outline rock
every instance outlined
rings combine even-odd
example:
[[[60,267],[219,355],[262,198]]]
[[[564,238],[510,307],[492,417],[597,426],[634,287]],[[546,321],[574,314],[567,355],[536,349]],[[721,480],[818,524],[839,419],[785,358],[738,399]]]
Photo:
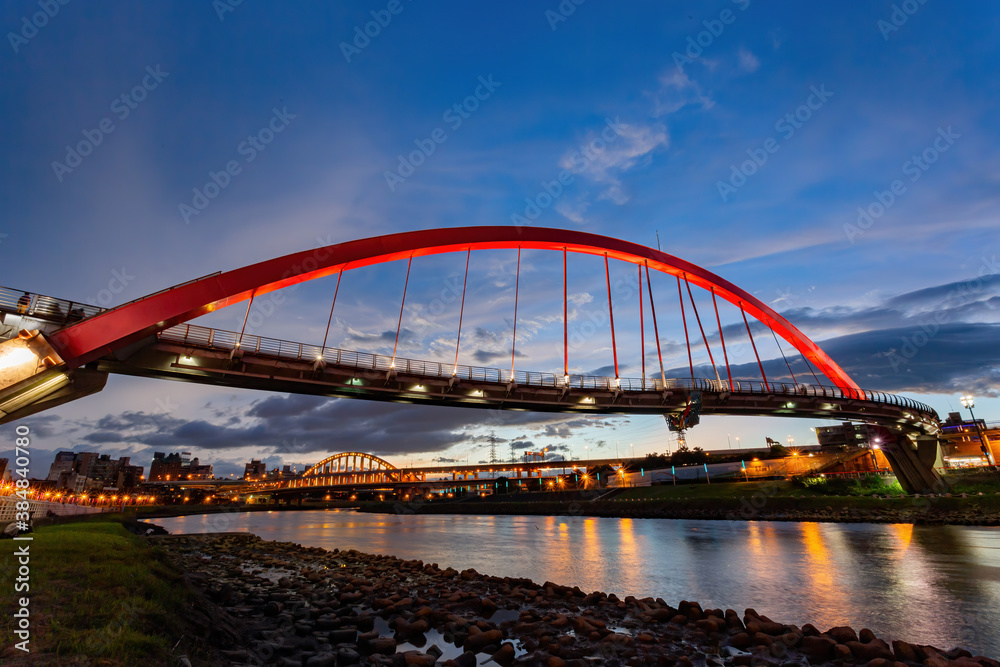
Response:
[[[859,641],[866,644],[877,638],[871,630],[867,628],[863,628],[859,634]]]
[[[753,645],[752,636],[745,632],[741,632],[729,638],[729,645],[739,649],[746,649]]]
[[[391,637],[378,637],[368,642],[368,647],[372,653],[381,654],[395,654],[397,643],[395,639]]]
[[[747,631],[751,633],[761,633],[773,636],[784,634],[785,630],[785,626],[779,623],[769,622],[761,620],[751,620],[746,625]]]
[[[319,653],[309,658],[305,661],[305,667],[336,667],[337,663],[336,655],[329,653]]]
[[[918,660],[916,652],[912,646],[906,642],[898,640],[893,640],[892,645],[894,656],[897,661],[908,662],[918,662]]]
[[[360,664],[361,660],[360,654],[352,648],[345,647],[337,650],[336,657],[336,663],[337,667],[345,667]]]
[[[838,626],[828,630],[825,634],[828,635],[841,644],[845,644],[850,641],[858,642],[858,637],[855,631],[850,626]]]
[[[810,623],[806,623],[806,624],[802,626],[802,631],[803,635],[808,636],[818,636],[821,634],[817,628]]]
[[[463,647],[466,651],[470,651],[474,653],[478,653],[491,644],[497,643],[501,641],[503,637],[503,633],[499,630],[488,630],[468,637],[464,643]]]
[[[849,662],[854,661],[853,655],[849,647],[843,644],[839,644],[834,647],[833,654],[834,660],[847,661]]]
[[[821,636],[811,636],[807,635],[802,639],[801,650],[813,663],[826,661],[832,659],[834,648],[837,644],[836,640],[829,637]],[[737,644],[737,648],[744,648],[739,646]]]
[[[416,650],[403,653],[405,664],[408,667],[433,667],[437,661],[436,657]]]
[[[509,665],[513,663],[516,655],[513,644],[506,642],[501,645],[500,649],[491,656],[491,659],[501,665]]]
[[[855,658],[860,662],[867,662],[879,658],[889,661],[894,661],[895,659],[893,654],[885,643],[880,640],[875,640],[867,644],[856,641],[846,642],[844,645],[848,647]]]

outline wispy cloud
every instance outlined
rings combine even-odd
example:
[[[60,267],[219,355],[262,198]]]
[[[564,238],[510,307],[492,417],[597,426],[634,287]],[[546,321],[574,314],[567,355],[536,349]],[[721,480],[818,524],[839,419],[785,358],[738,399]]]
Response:
[[[738,66],[741,71],[749,73],[755,72],[759,68],[760,64],[759,60],[750,50],[741,47],[738,53]]]
[[[570,170],[603,187],[598,198],[610,200],[619,205],[626,203],[630,197],[625,191],[620,178],[622,174],[638,167],[648,165],[655,150],[669,146],[669,137],[666,127],[659,123],[647,125],[622,123],[616,124],[617,135],[614,141],[607,142],[603,150],[595,150],[584,160],[575,159],[577,151],[567,152],[560,161],[560,166]],[[590,133],[582,144],[586,146],[594,145],[601,137],[595,133]],[[581,210],[576,208],[578,218]]]
[[[699,84],[688,77],[686,73],[675,68],[666,71],[659,79],[660,86],[654,93],[654,115],[658,117],[672,114],[689,105],[696,105],[704,109],[711,109],[714,105],[714,101],[708,96],[703,93]]]

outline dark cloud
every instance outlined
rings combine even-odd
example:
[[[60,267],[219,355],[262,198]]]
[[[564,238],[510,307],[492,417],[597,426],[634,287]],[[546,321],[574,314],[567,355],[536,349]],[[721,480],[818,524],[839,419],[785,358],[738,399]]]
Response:
[[[482,349],[478,349],[473,352],[472,357],[477,363],[487,365],[499,360],[510,359],[510,351],[494,351]],[[513,356],[517,358],[526,358],[525,354],[515,348]]]
[[[985,273],[980,277],[913,291],[888,298],[876,306],[858,309],[840,306],[821,309],[799,308],[783,311],[782,315],[809,336],[863,388],[896,393],[941,394],[968,392],[992,396],[1000,395],[1000,298],[1000,273]],[[788,361],[780,357],[764,360],[763,365],[769,381],[831,384],[817,369],[811,367],[799,353],[782,341],[782,347]],[[732,377],[760,380],[758,365],[754,362],[731,366]],[[747,341],[746,328],[738,324],[723,328],[727,344]],[[695,367],[695,377],[712,378],[716,372],[709,364]],[[758,322],[751,326],[755,336],[771,337],[770,331]],[[690,369],[678,367],[666,371],[669,377],[688,377]],[[724,366],[718,372],[725,378]]]
[[[491,436],[475,431],[484,426],[506,427],[519,426],[557,437],[569,437],[574,430],[586,428],[596,420],[572,415],[506,411],[480,411],[460,408],[419,406],[347,399],[334,399],[300,395],[272,395],[253,403],[242,419],[214,423],[205,419],[183,420],[165,414],[130,411],[81,424],[86,433],[80,437],[86,447],[114,445],[144,447],[158,451],[201,451],[216,452],[245,447],[267,454],[311,460],[342,451],[363,451],[384,457],[422,452],[441,452],[458,445],[482,451]],[[497,438],[496,443],[506,446],[507,439]]]

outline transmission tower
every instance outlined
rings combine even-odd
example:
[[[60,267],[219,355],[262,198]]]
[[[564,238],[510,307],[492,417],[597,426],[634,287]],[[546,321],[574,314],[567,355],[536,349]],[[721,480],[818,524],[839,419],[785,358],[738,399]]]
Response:
[[[489,436],[490,448],[490,464],[494,465],[498,463],[496,448],[496,439],[495,435],[492,431]],[[491,470],[490,477],[496,477],[495,470]]]

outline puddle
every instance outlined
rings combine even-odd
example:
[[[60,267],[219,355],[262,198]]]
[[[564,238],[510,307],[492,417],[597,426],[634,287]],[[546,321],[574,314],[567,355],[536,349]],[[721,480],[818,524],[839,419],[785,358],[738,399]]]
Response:
[[[446,641],[442,633],[435,629],[431,629],[423,635],[424,639],[417,644],[408,641],[397,644],[397,652],[403,652],[413,650],[425,652],[432,646],[436,645],[442,651],[442,655],[438,658],[438,662],[456,658],[464,653],[462,648]],[[394,637],[395,633],[386,620],[376,615],[375,620],[374,631],[378,633],[380,637]],[[478,665],[496,664],[487,653],[477,654]],[[512,640],[515,651],[515,656],[519,657],[527,653],[519,641]],[[490,620],[495,621],[501,610],[498,610]],[[502,610],[508,612],[513,612],[515,621],[518,612],[511,610]]]

